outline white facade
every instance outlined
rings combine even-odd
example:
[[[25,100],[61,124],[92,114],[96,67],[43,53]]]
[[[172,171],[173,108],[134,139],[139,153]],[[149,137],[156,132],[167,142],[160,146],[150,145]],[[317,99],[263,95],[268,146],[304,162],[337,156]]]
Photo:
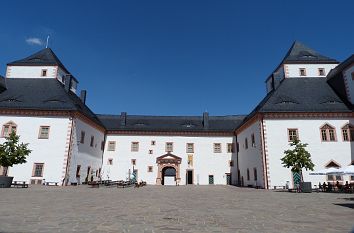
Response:
[[[285,73],[285,78],[296,78],[301,77],[300,73],[300,69],[305,69],[305,76],[302,77],[325,77],[329,73],[331,69],[335,68],[338,64],[286,64],[284,65]],[[324,73],[323,75],[320,75],[319,69],[323,69]]]
[[[67,131],[69,123],[69,118],[65,117],[43,117],[35,116],[37,117],[25,116],[0,116],[0,124],[4,125],[10,122],[16,124],[16,132],[20,137],[20,142],[29,143],[29,147],[32,151],[30,155],[27,159],[27,163],[16,165],[9,168],[9,175],[14,176],[14,180],[30,182],[30,180],[42,180],[44,179],[49,182],[62,182],[63,165],[64,157],[66,153],[67,135]],[[39,131],[41,126],[50,126],[49,139],[39,139]],[[38,177],[34,176],[34,163],[43,164],[43,175]],[[4,143],[5,137],[0,138],[0,143]]]
[[[6,77],[9,78],[55,78],[57,77],[57,73],[58,67],[56,66],[7,66]],[[43,73],[44,69],[46,71],[44,76],[43,77]]]
[[[269,184],[270,188],[277,186],[285,186],[287,181],[292,187],[292,175],[289,168],[284,168],[280,160],[284,155],[285,150],[290,149],[288,137],[288,129],[297,129],[299,138],[302,143],[309,143],[307,150],[310,152],[312,161],[315,165],[315,170],[320,170],[324,169],[326,165],[333,161],[343,167],[348,166],[353,159],[352,155],[353,151],[354,142],[347,141],[343,141],[342,132],[342,127],[349,123],[354,124],[354,119],[349,120],[344,118],[302,119],[292,118],[294,119],[265,119],[265,123],[267,146],[267,157],[269,164],[269,170],[268,174],[270,179]],[[336,141],[322,141],[320,129],[324,124],[329,124],[335,128],[336,136]],[[319,182],[327,182],[327,176],[309,175],[309,171],[304,170],[303,173],[304,180],[312,182],[312,185],[318,185]],[[350,176],[343,176],[344,181],[348,180]]]
[[[193,184],[205,185],[209,183],[209,175],[213,175],[214,180],[214,184],[220,184],[225,185],[227,181],[227,176],[231,171],[230,162],[233,158],[233,153],[229,153],[227,149],[227,143],[234,143],[234,136],[160,136],[118,135],[113,135],[107,134],[106,143],[103,159],[103,175],[102,179],[119,180],[127,180],[133,170],[132,158],[137,162],[134,168],[138,170],[138,181],[144,180],[149,184],[156,184],[158,168],[156,161],[157,157],[161,156],[166,154],[166,142],[173,142],[173,151],[170,153],[177,156],[182,159],[180,169],[180,185],[186,184],[186,170],[193,170]],[[139,142],[139,151],[135,152],[131,152],[131,142]],[[194,143],[194,153],[187,153],[186,148],[187,143]],[[214,143],[221,143],[221,153],[214,153]],[[111,141],[115,142],[116,146],[114,151],[108,151],[108,143]],[[193,157],[192,163],[188,164],[188,155]],[[149,172],[149,166],[152,166],[152,172]],[[109,165],[111,159],[113,165]]]

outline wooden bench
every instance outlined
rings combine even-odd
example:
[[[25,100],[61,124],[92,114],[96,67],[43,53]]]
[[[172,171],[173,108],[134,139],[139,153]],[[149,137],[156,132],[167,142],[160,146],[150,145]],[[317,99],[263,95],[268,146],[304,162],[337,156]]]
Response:
[[[45,182],[44,185],[49,186],[58,186],[58,182]]]
[[[88,185],[92,186],[90,187],[93,188],[99,188],[99,183],[94,181],[92,182],[88,182]]]
[[[28,188],[28,184],[24,181],[14,181],[12,184],[13,187],[20,188]]]

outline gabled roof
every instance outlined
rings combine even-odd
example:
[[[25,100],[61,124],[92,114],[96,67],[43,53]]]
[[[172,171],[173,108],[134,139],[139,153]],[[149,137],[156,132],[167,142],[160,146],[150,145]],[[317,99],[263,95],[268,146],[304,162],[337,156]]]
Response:
[[[29,56],[23,59],[17,60],[9,63],[6,65],[15,66],[58,66],[62,69],[67,73],[70,74],[70,73],[65,67],[53,51],[49,48],[45,48],[36,53]],[[74,78],[77,83],[78,81],[74,77],[72,78]]]
[[[161,116],[127,115],[126,118],[126,126],[120,124],[122,120],[120,115],[104,115],[98,114],[97,116],[106,128],[107,130],[116,131],[114,130],[123,131],[143,131],[166,132],[233,132],[242,122],[245,116],[209,116],[209,127],[204,129],[203,124],[203,116]]]
[[[64,87],[58,80],[54,79],[19,78],[8,78],[6,81],[7,90],[0,91],[0,109],[13,109],[36,110],[51,110],[78,111],[99,125],[103,126],[96,116],[81,100],[76,94],[70,91],[69,92],[65,91]]]
[[[316,51],[308,47],[302,43],[298,41],[294,41],[294,42],[279,65],[277,67],[267,79],[266,81],[270,78],[271,78],[273,73],[277,71],[282,65],[287,64],[336,64],[340,63],[336,60],[323,55]]]
[[[283,79],[278,88],[268,93],[267,95],[247,117],[244,122],[245,122],[257,113],[271,113],[294,112],[301,113],[308,112],[306,113],[323,112],[352,112],[351,105],[347,101],[340,98],[327,82],[326,78],[311,77],[306,78],[291,78]]]

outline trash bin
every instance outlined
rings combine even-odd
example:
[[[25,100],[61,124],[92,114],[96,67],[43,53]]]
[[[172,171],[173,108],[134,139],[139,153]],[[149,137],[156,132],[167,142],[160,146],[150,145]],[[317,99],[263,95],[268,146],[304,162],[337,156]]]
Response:
[[[312,186],[311,182],[301,182],[300,185],[302,192],[307,193],[312,193]]]

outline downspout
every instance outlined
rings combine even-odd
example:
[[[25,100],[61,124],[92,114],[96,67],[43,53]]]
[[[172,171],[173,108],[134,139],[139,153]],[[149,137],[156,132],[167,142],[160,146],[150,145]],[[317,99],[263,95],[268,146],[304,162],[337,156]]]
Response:
[[[268,178],[268,173],[266,163],[266,153],[265,148],[264,131],[264,119],[262,114],[260,118],[261,129],[261,133],[262,151],[262,155],[263,173],[264,179],[265,189],[269,189]]]
[[[73,131],[74,123],[73,125],[74,119],[74,117],[72,116],[68,119],[71,119],[71,123],[70,138],[68,150],[66,166],[66,169],[64,178],[62,182],[62,186],[67,185],[69,176],[69,164],[70,164],[69,162],[71,158],[72,143],[73,137]]]

